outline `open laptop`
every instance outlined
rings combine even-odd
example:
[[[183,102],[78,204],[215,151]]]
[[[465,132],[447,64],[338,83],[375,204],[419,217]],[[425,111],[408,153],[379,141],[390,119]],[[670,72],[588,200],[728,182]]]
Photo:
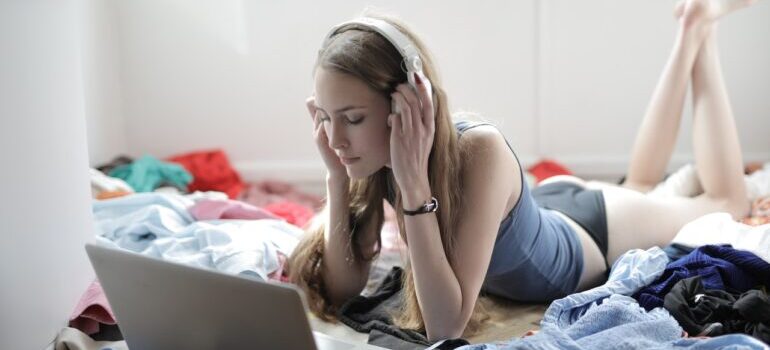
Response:
[[[146,350],[159,349],[308,349],[328,350],[357,349],[373,350],[382,348],[366,344],[355,344],[336,339],[311,330],[302,293],[294,285],[266,282],[161,260],[134,253],[99,246],[89,243],[86,248],[89,258],[112,308],[129,348]]]

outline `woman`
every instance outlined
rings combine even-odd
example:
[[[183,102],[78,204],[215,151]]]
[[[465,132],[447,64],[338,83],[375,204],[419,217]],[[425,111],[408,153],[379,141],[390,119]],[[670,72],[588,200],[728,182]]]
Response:
[[[601,284],[611,263],[627,250],[667,244],[684,224],[709,212],[726,211],[738,219],[749,211],[743,180],[741,151],[716,51],[716,29],[718,18],[751,2],[746,0],[687,0],[675,8],[679,28],[675,43],[636,138],[625,183],[620,186],[584,181],[574,177],[555,177],[531,191],[523,180],[520,163],[499,131],[489,124],[453,123],[439,77],[424,46],[412,32],[392,20],[381,18],[412,40],[422,56],[424,78],[414,77],[415,89],[411,88],[402,66],[403,56],[387,39],[375,31],[355,26],[340,28],[320,51],[314,71],[315,93],[306,103],[315,126],[314,136],[327,170],[327,206],[289,260],[291,280],[306,290],[312,311],[327,319],[341,303],[360,293],[367,280],[370,264],[379,252],[384,198],[395,207],[401,235],[408,248],[404,293],[404,309],[395,322],[403,327],[424,330],[430,340],[459,337],[470,323],[480,291],[523,301],[548,301]],[[645,194],[661,180],[675,143],[688,84],[692,82],[694,113],[693,131],[695,162],[705,193],[695,198],[658,199]],[[400,112],[391,114],[391,99]],[[422,213],[404,216],[412,210]]]

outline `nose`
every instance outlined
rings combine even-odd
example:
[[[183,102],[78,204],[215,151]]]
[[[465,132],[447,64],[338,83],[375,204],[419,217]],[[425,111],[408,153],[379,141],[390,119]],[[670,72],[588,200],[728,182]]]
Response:
[[[346,136],[344,127],[333,121],[327,124],[328,126],[326,131],[329,143],[329,147],[336,150],[347,148],[349,144]]]

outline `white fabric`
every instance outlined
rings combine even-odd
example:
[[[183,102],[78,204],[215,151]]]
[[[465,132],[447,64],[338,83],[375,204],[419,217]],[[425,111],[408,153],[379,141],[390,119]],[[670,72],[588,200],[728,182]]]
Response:
[[[758,226],[752,226],[737,222],[727,213],[711,213],[703,216],[685,225],[674,238],[671,243],[676,243],[690,247],[696,247],[704,245],[717,244],[730,244],[736,249],[745,250],[750,251],[766,261],[770,262],[770,224]]]
[[[128,185],[125,181],[121,179],[108,176],[96,169],[90,167],[90,180],[92,189],[92,193],[94,196],[100,192],[107,191],[119,191],[134,192],[130,185]]]
[[[697,175],[695,166],[692,164],[686,164],[673,173],[662,182],[657,185],[649,194],[654,196],[663,197],[671,197],[676,196],[689,197],[693,197],[703,193],[702,185]],[[763,168],[749,175],[744,177],[748,200],[754,200],[761,197],[770,196],[770,162],[763,165]]]

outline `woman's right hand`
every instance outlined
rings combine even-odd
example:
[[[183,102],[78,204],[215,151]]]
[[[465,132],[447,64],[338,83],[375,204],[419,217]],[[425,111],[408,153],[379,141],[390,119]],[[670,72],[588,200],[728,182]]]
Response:
[[[334,150],[329,147],[329,141],[324,128],[321,118],[321,112],[317,110],[315,103],[315,97],[312,96],[306,99],[306,106],[314,124],[314,139],[317,147],[327,168],[328,176],[335,179],[348,179],[346,168],[334,151]]]

